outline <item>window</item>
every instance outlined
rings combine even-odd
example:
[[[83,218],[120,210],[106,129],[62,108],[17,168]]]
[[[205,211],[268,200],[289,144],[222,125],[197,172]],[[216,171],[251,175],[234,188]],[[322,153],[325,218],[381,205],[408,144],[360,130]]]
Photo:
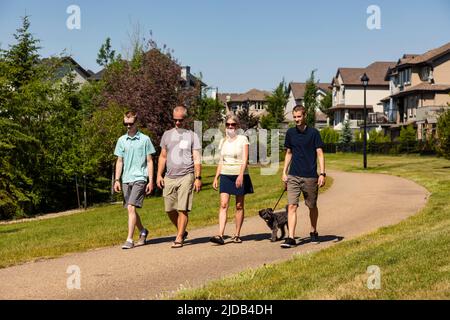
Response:
[[[401,85],[410,84],[411,80],[411,68],[407,68],[409,69],[405,69],[399,72],[399,84]]]
[[[432,72],[432,67],[430,66],[426,66],[421,69],[421,80],[424,81],[431,81],[433,77]]]

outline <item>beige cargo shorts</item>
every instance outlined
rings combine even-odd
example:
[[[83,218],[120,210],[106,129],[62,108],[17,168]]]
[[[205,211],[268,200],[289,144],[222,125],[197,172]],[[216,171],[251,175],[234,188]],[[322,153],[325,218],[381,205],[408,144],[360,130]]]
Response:
[[[164,183],[163,194],[165,205],[165,211],[169,212],[177,210],[178,211],[191,211],[194,191],[194,174],[192,173],[180,177],[174,178],[164,177]]]

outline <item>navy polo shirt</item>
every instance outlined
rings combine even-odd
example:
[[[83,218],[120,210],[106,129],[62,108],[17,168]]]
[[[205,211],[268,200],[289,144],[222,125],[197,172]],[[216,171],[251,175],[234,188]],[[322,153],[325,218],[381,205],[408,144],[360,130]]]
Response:
[[[285,140],[285,148],[291,149],[292,153],[292,158],[288,174],[290,175],[308,178],[317,178],[317,156],[316,149],[323,148],[323,143],[319,132],[317,129],[307,126],[303,132],[296,127],[287,130]]]

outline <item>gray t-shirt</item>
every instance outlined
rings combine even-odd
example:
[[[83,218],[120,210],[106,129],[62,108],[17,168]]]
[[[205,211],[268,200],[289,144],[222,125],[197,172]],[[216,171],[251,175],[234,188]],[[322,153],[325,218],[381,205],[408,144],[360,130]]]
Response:
[[[166,176],[170,178],[174,178],[186,175],[194,172],[194,164],[192,150],[200,150],[201,148],[200,142],[197,134],[190,130],[174,128],[165,132],[164,133],[161,140],[160,147],[167,149],[167,158],[166,167],[167,169]]]

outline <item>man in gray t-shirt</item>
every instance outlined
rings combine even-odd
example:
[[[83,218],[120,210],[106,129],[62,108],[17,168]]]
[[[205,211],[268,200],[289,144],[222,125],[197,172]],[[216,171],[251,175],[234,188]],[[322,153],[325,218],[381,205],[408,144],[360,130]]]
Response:
[[[178,248],[183,246],[183,242],[187,235],[186,228],[188,221],[188,214],[192,207],[193,191],[199,192],[202,184],[201,179],[201,159],[200,155],[201,145],[198,136],[192,131],[184,128],[187,111],[186,106],[177,106],[173,112],[173,120],[176,127],[163,133],[160,145],[161,147],[161,152],[158,163],[157,186],[163,190],[163,194],[165,205],[165,210],[172,222],[177,228],[177,236],[171,248]],[[164,168],[167,168],[165,177],[163,178]]]

